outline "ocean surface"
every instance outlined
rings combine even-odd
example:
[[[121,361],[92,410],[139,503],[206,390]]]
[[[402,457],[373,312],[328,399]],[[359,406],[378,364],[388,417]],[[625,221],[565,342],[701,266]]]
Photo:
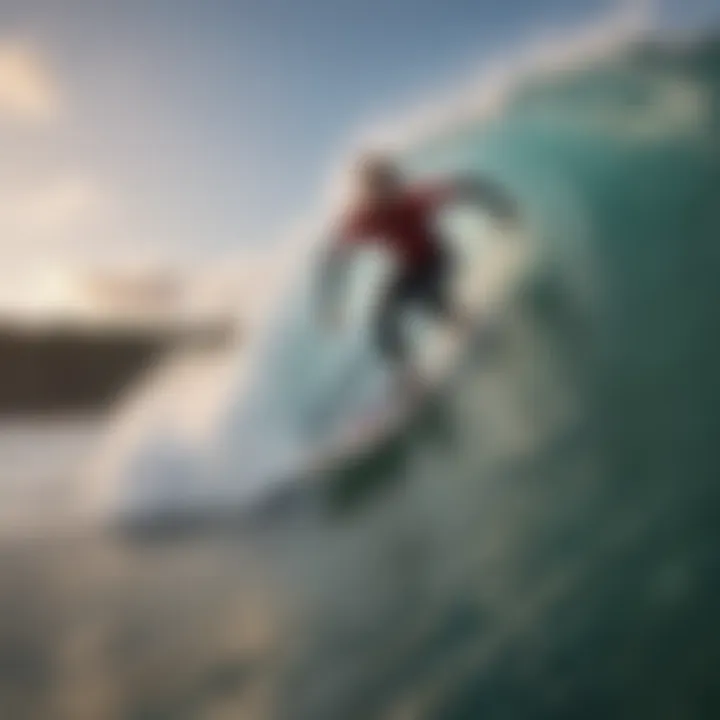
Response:
[[[498,179],[516,195],[523,210],[528,270],[513,281],[489,342],[455,377],[450,387],[389,442],[319,478],[294,478],[252,517],[145,527],[143,533],[79,532],[3,543],[0,549],[0,717],[97,719],[286,718],[294,720],[412,719],[711,718],[720,715],[720,624],[716,611],[720,577],[720,245],[720,43],[711,37],[679,43],[638,43],[588,64],[519,83],[499,115],[455,127],[408,149],[403,159],[412,173],[482,172]],[[249,400],[230,414],[222,443],[226,481],[244,482],[269,454],[290,471],[297,447],[313,442],[379,382],[362,335],[339,344],[312,334],[308,289],[300,282],[264,353]],[[358,283],[360,308],[375,276]]]

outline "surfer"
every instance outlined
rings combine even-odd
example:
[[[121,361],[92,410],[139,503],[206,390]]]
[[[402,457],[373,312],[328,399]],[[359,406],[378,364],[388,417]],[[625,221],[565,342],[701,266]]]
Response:
[[[468,329],[470,321],[450,298],[449,285],[453,269],[449,249],[435,226],[436,214],[447,204],[459,202],[477,203],[499,220],[511,222],[517,215],[515,204],[497,185],[483,178],[452,178],[424,184],[408,183],[392,158],[378,154],[361,156],[356,168],[357,197],[343,215],[329,245],[323,265],[321,282],[322,310],[325,321],[330,327],[337,328],[342,320],[341,304],[337,302],[337,293],[342,283],[342,270],[355,249],[370,242],[380,243],[389,250],[396,264],[395,271],[383,294],[376,310],[373,335],[375,344],[382,357],[399,373],[402,387],[412,390],[417,387],[420,379],[409,357],[401,326],[405,309],[415,304],[460,330]]]

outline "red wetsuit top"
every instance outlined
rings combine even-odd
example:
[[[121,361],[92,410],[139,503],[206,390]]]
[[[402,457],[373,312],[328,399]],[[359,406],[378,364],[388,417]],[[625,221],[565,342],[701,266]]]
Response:
[[[434,227],[435,213],[455,195],[455,185],[450,183],[408,187],[397,197],[378,207],[361,207],[352,211],[343,219],[340,229],[340,239],[342,243],[351,245],[373,242],[381,243],[389,249],[404,269],[413,269],[433,262],[441,255],[441,242]]]

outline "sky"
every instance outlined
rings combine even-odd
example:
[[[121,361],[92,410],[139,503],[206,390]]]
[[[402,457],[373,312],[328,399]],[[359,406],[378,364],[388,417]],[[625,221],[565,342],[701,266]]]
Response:
[[[578,25],[606,15],[615,4],[602,0],[155,0],[0,0],[0,265],[5,268],[109,258],[195,262],[277,242],[287,227],[314,204],[329,167],[358,129],[426,98],[428,93],[544,29]],[[658,14],[670,26],[700,25],[715,11],[716,0],[665,0]]]

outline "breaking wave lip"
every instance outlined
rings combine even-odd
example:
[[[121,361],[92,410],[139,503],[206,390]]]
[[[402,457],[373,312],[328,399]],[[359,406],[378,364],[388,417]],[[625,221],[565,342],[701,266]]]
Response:
[[[489,63],[477,80],[457,86],[449,92],[433,94],[427,103],[394,120],[376,123],[358,133],[340,154],[335,172],[330,172],[320,212],[296,226],[302,228],[282,244],[278,258],[285,287],[291,277],[308,268],[321,235],[321,229],[343,201],[347,190],[343,181],[348,158],[362,148],[381,146],[393,152],[402,153],[440,136],[452,134],[471,124],[482,123],[500,115],[515,91],[526,82],[577,70],[645,39],[653,28],[651,4],[643,2],[624,3],[602,21],[578,26],[568,26],[545,32]],[[253,481],[251,487],[241,488],[226,472],[224,481],[217,484],[208,481],[207,452],[201,462],[192,448],[174,447],[170,441],[162,448],[145,448],[148,457],[163,456],[142,483],[149,503],[134,491],[138,478],[125,478],[125,487],[116,487],[113,492],[114,504],[109,513],[131,521],[134,515],[155,520],[180,508],[185,512],[195,511],[201,513],[226,511],[228,504],[253,505],[262,501],[263,496],[278,492],[279,478]],[[235,412],[245,404],[252,383],[272,342],[278,318],[288,293],[284,286],[255,342],[247,351],[251,353],[245,377],[237,388],[234,402]],[[169,469],[183,465],[183,458],[187,461],[185,491],[173,484]],[[140,457],[141,451],[124,459],[127,469]],[[292,475],[285,466],[281,474],[284,480]],[[293,259],[303,261],[299,267]],[[243,473],[238,469],[238,480]]]
[[[382,149],[400,154],[441,136],[461,131],[467,125],[486,122],[500,115],[515,92],[526,83],[575,71],[596,61],[609,57],[649,38],[657,29],[655,21],[655,3],[651,0],[623,0],[611,11],[592,21],[532,30],[526,37],[504,53],[482,60],[467,81],[449,84],[433,92],[424,92],[426,98],[405,111],[392,113],[361,128],[337,154],[338,161],[329,174],[324,194],[326,214],[344,202],[350,190],[346,187],[348,160],[367,147]]]

